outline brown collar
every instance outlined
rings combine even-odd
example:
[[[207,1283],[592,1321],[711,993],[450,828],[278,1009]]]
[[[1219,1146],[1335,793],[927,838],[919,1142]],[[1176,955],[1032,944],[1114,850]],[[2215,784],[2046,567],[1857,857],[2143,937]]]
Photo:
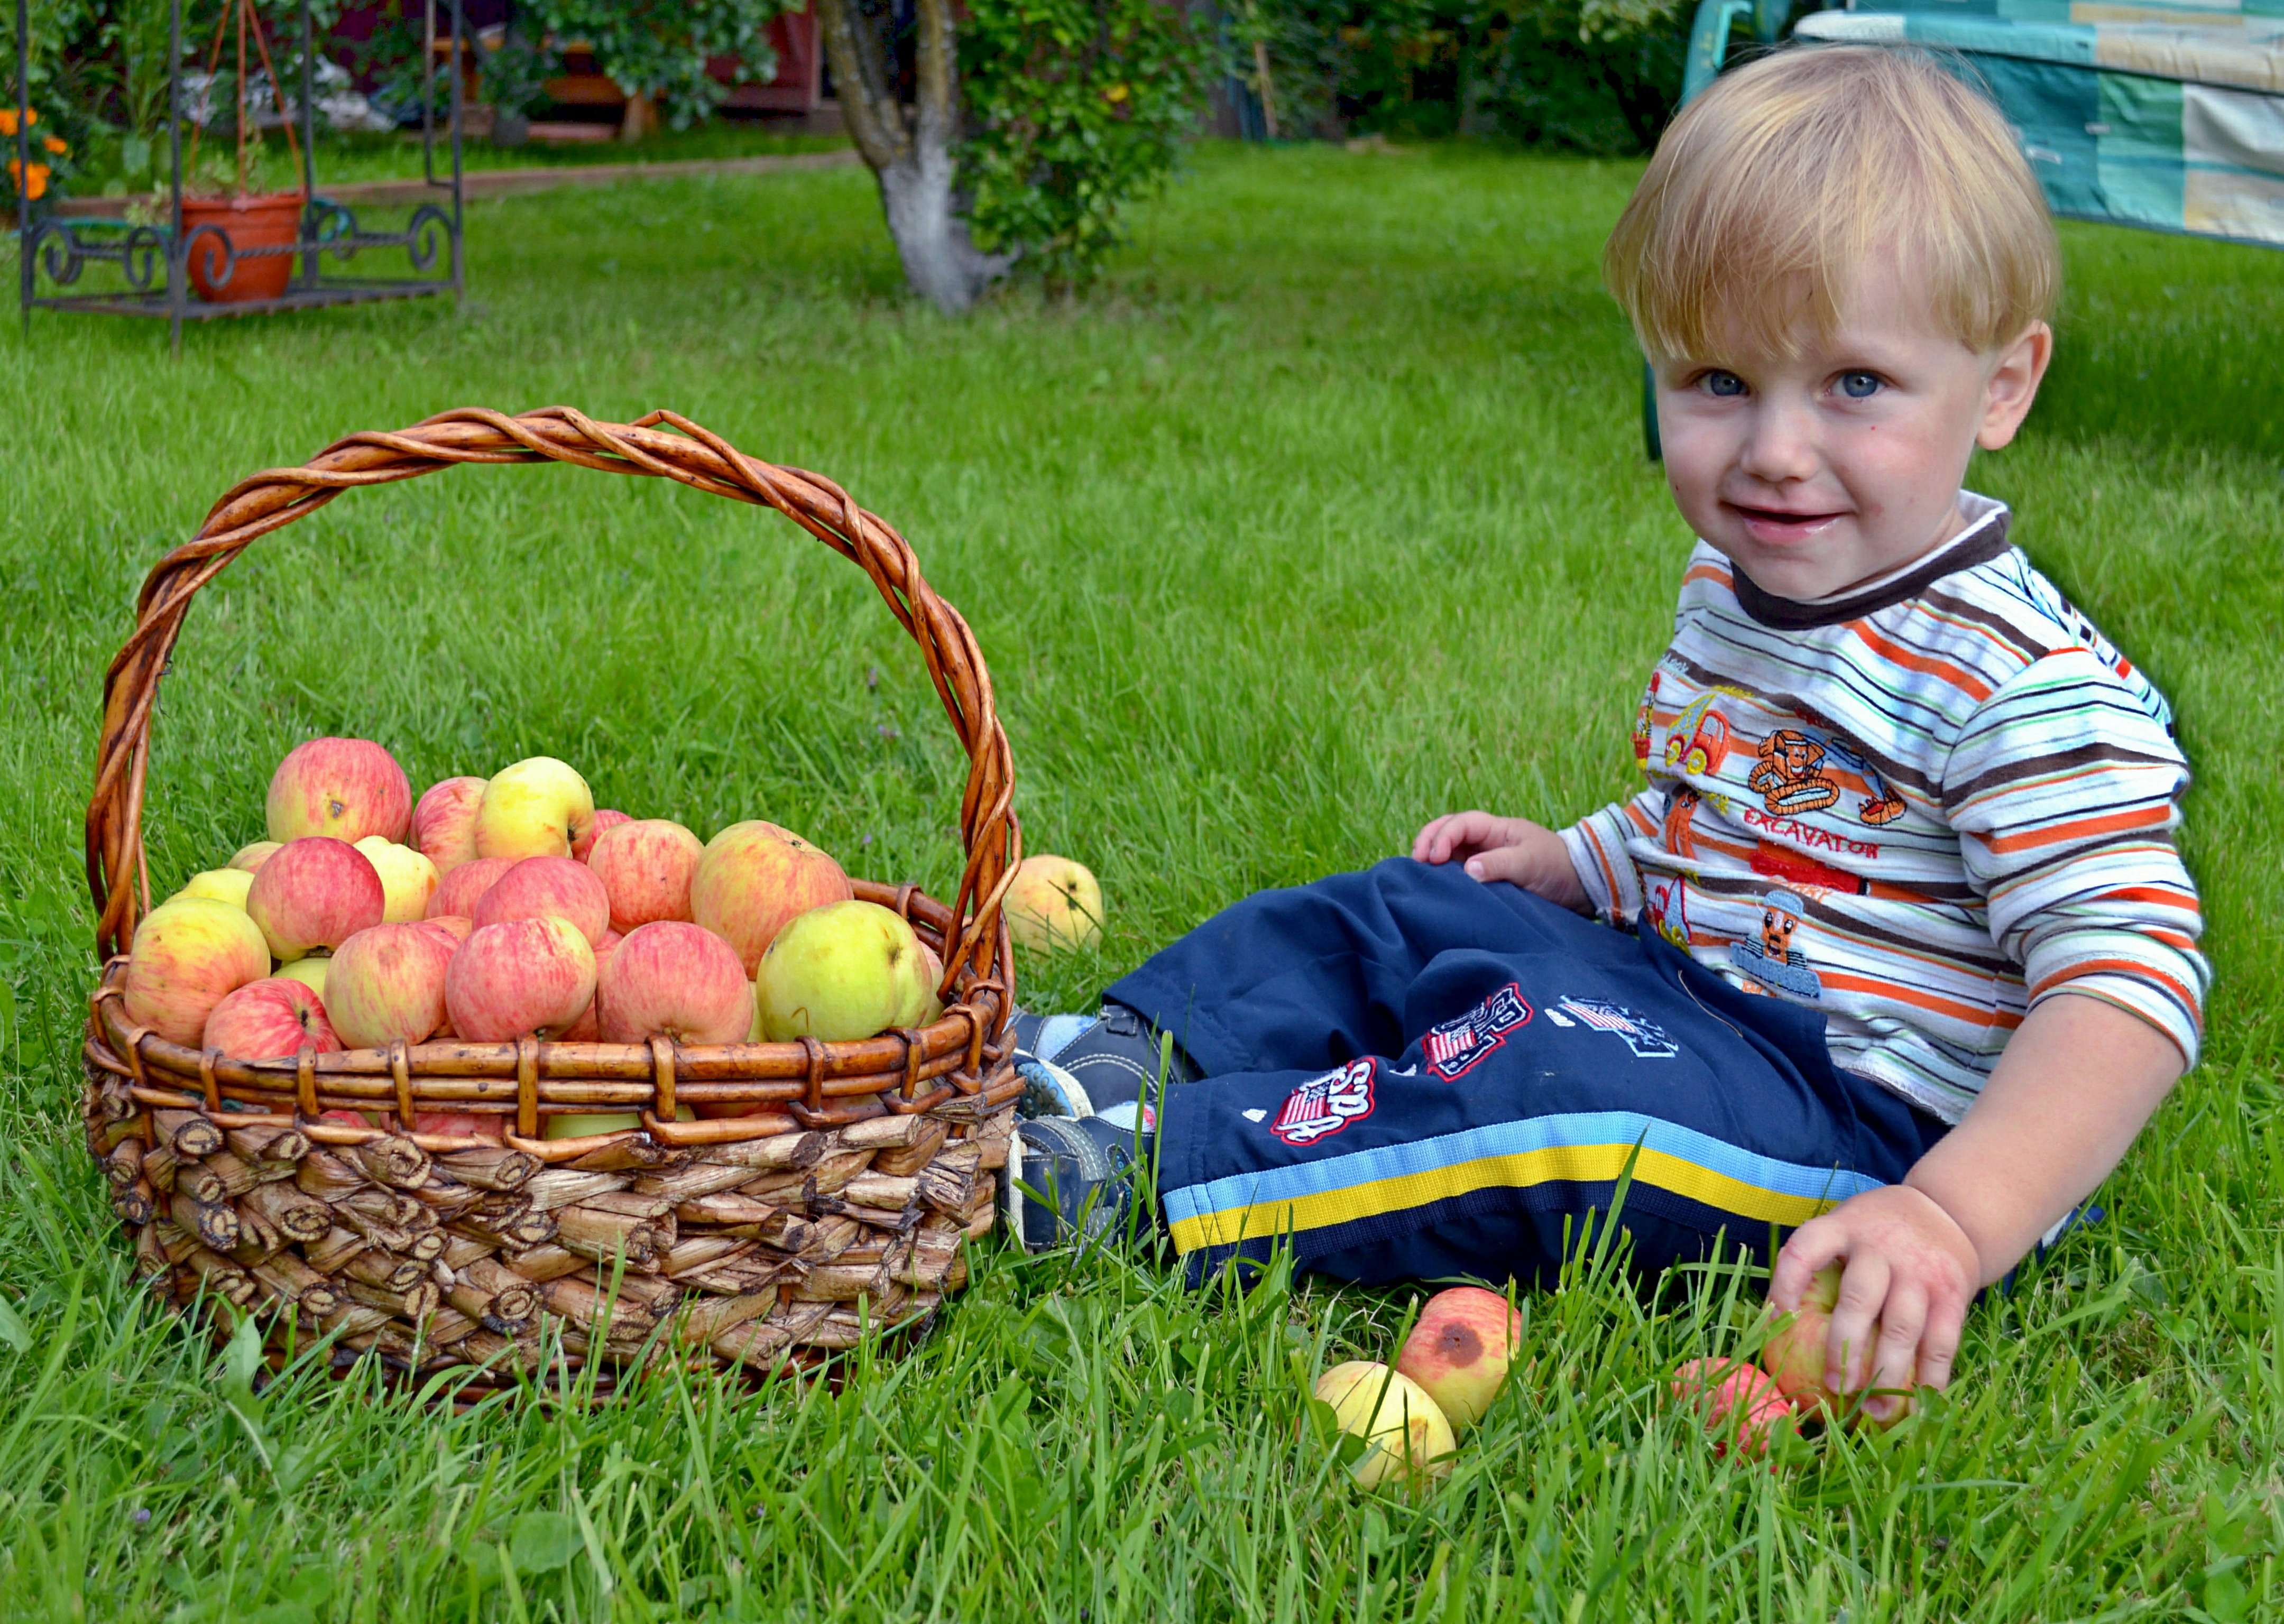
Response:
[[[2000,507],[1990,513],[1912,571],[1846,597],[1812,602],[1788,599],[1765,592],[1739,568],[1733,569],[1734,592],[1740,605],[1755,621],[1776,630],[1798,631],[1849,622],[1918,596],[1943,577],[1990,561],[2006,552],[2009,511]]]

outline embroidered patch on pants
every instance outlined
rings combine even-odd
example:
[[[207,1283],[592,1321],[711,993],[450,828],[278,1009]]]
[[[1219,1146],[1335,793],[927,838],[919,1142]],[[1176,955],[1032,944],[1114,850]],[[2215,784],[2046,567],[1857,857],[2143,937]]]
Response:
[[[1679,1054],[1679,1048],[1662,1026],[1644,1014],[1621,1003],[1595,998],[1566,995],[1549,1008],[1550,1019],[1560,1012],[1590,1027],[1620,1036],[1637,1058],[1668,1058]]]
[[[1341,1131],[1347,1125],[1371,1114],[1373,1107],[1374,1059],[1365,1057],[1295,1087],[1270,1125],[1271,1133],[1287,1144],[1302,1147]]]
[[[1433,1026],[1421,1038],[1423,1055],[1428,1072],[1445,1081],[1456,1081],[1505,1044],[1507,1035],[1528,1023],[1533,1013],[1530,1004],[1521,995],[1519,983],[1509,983],[1461,1017]]]

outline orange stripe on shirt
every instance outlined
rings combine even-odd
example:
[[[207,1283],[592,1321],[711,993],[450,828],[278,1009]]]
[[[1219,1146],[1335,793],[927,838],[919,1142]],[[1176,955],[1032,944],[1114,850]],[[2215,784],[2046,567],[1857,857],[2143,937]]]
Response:
[[[1819,967],[1817,972],[1820,982],[1827,989],[1851,991],[1912,1005],[1968,1023],[2012,1030],[2022,1019],[2014,1012],[1947,999],[1905,984]]]
[[[2174,978],[2141,961],[2122,958],[2102,958],[2076,962],[2041,980],[2029,994],[2033,1000],[2072,980],[2108,973],[2120,974],[2129,979],[2152,982],[2163,987],[2181,1004],[2198,1030],[2202,1031],[2202,1014],[2193,993]]]
[[[1858,621],[1852,627],[1857,637],[1893,664],[1940,678],[1980,702],[1990,698],[1994,690],[1981,678],[1955,663],[1922,655],[1907,649],[1872,629],[1867,621]]]
[[[1697,581],[1711,581],[1725,588],[1733,587],[1733,576],[1728,569],[1715,565],[1697,565],[1686,571],[1683,580],[1684,586]]]
[[[2100,834],[2167,824],[2174,814],[2171,803],[2166,803],[2071,820],[2014,834],[1992,835],[1967,831],[1995,855],[2029,850]]]

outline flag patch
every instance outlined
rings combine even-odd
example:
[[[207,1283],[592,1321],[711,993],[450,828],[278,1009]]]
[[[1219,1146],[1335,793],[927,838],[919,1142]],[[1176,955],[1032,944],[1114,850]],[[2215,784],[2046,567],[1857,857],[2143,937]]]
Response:
[[[1288,1145],[1303,1146],[1341,1131],[1349,1123],[1372,1114],[1375,1061],[1367,1056],[1299,1085],[1287,1098],[1270,1125],[1271,1133]]]
[[[1621,1037],[1635,1057],[1644,1058],[1668,1058],[1679,1054],[1678,1046],[1661,1025],[1629,1006],[1602,999],[1566,995],[1548,1011],[1552,1018],[1557,1008],[1587,1027]]]
[[[1431,1027],[1421,1039],[1423,1056],[1428,1072],[1445,1081],[1456,1081],[1505,1044],[1507,1035],[1527,1024],[1534,1011],[1520,993],[1519,983],[1511,982],[1459,1018]]]

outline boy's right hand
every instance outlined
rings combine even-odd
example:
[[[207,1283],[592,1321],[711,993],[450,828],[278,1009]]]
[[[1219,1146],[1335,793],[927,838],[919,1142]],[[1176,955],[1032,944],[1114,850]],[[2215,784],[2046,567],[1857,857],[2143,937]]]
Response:
[[[1440,816],[1424,826],[1416,837],[1411,855],[1414,860],[1435,864],[1461,860],[1467,875],[1480,881],[1506,880],[1574,911],[1586,912],[1592,904],[1558,833],[1527,819],[1498,817],[1478,809]]]

